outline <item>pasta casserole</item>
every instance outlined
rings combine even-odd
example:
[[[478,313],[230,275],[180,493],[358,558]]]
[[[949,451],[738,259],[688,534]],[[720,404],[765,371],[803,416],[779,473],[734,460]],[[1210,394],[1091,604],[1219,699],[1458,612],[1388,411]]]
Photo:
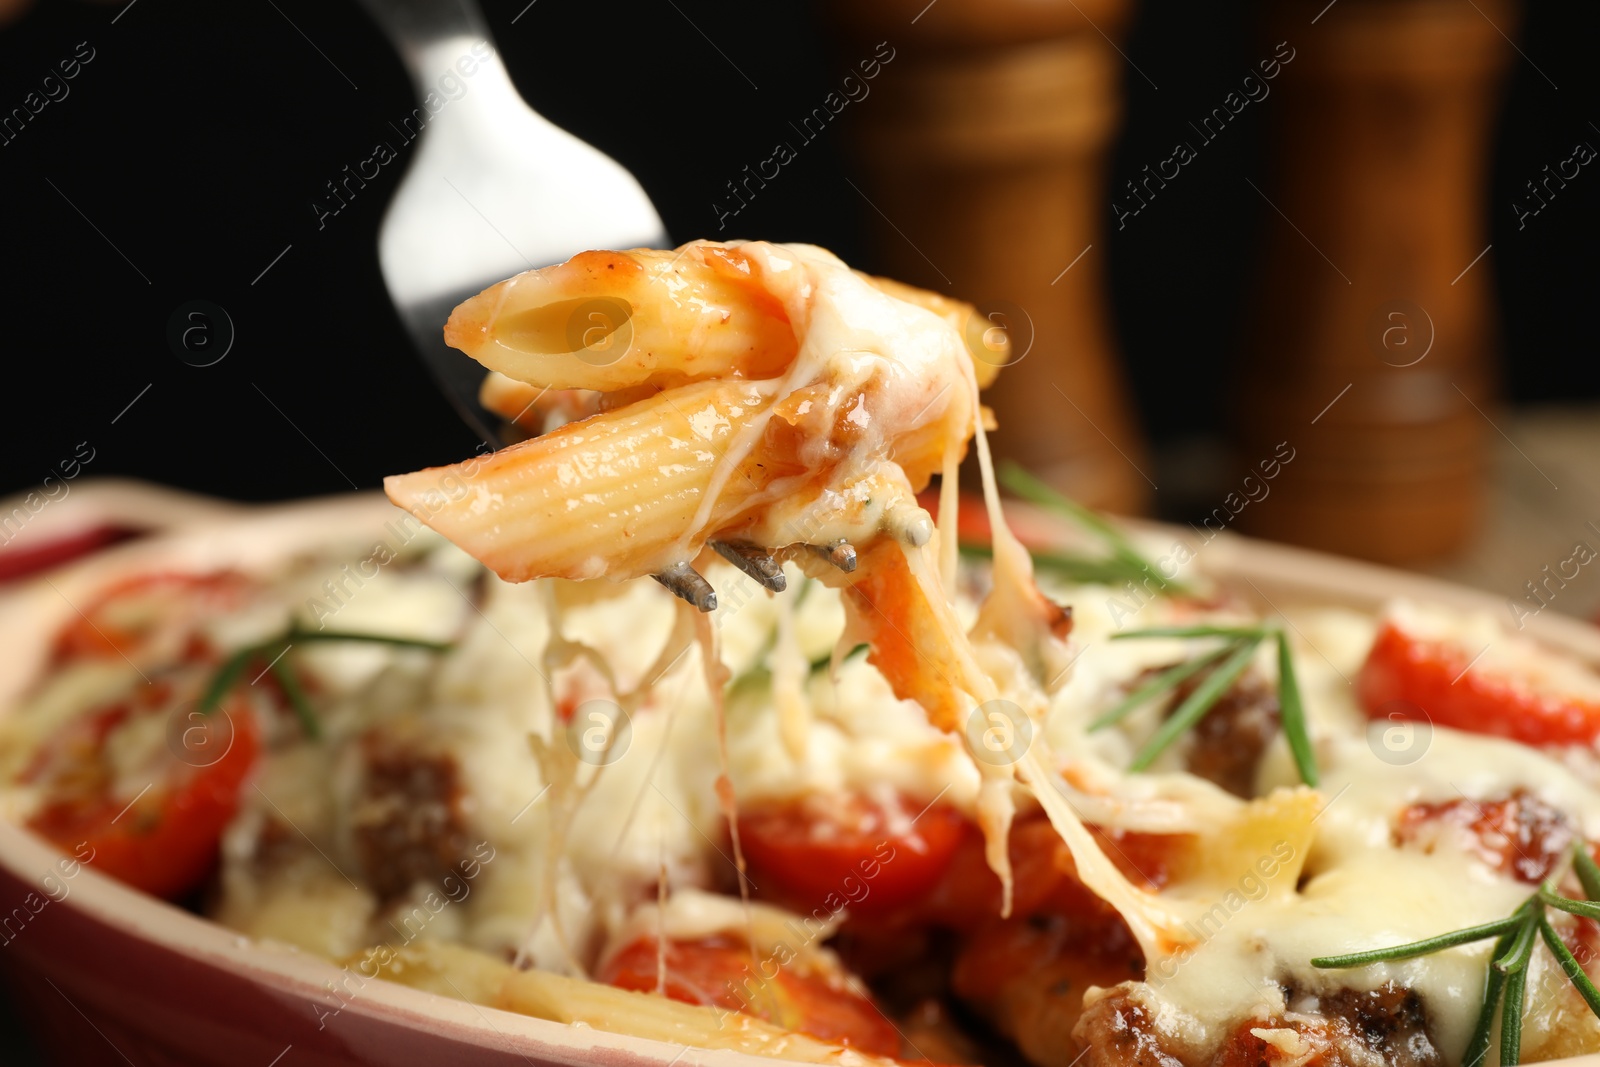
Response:
[[[1591,666],[1471,613],[1397,600],[1379,613],[1266,598],[1207,576],[1202,549],[1150,563],[1171,538],[1126,530],[991,462],[980,390],[1005,360],[1004,341],[968,305],[852,270],[811,246],[696,242],[674,251],[593,252],[501,282],[457,308],[446,337],[489,370],[483,400],[529,435],[505,450],[387,481],[397,512],[384,528],[332,531],[321,549],[228,568],[127,574],[52,636],[50,666],[0,723],[4,813],[98,870],[205,914],[271,950],[312,952],[336,963],[318,1018],[330,1028],[369,982],[391,981],[548,1020],[810,1063],[933,1062],[1109,1067],[1424,1067],[1550,1059],[1600,1050],[1600,994],[1591,983],[1600,921],[1600,679]],[[962,501],[954,486],[970,446],[984,494]],[[999,480],[1030,501],[1000,505]]]

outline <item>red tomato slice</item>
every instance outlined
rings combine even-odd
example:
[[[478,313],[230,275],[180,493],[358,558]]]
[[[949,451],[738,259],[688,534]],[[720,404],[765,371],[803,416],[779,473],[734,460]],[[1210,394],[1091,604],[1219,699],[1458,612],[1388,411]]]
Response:
[[[162,573],[139,575],[109,587],[83,611],[74,615],[57,637],[54,653],[57,662],[81,657],[95,658],[137,655],[152,635],[170,623],[187,626],[198,615],[220,614],[238,605],[251,584],[248,578],[230,571],[207,574]],[[192,636],[185,647],[186,659],[204,658],[204,642]]]
[[[174,757],[161,775],[133,801],[110,796],[101,747],[131,713],[126,704],[113,707],[68,726],[79,736],[58,750],[49,800],[27,825],[66,852],[93,853],[86,862],[132,886],[172,900],[198,889],[216,865],[222,833],[238,810],[241,787],[258,759],[261,742],[254,714],[242,702],[222,709],[191,729],[207,729],[214,744],[227,746],[214,760],[200,744],[184,743],[190,763]],[[83,752],[82,738],[92,739],[93,751]]]
[[[1122,924],[1117,912],[1081,883],[1069,849],[1045,817],[1037,813],[1015,821],[1008,842],[1013,875],[1013,912],[1016,916],[1059,915],[1110,928]],[[923,921],[957,930],[968,930],[991,923],[1001,914],[1002,885],[985,860],[983,837],[973,826],[960,844],[956,857],[934,893],[919,908]],[[1173,851],[1185,845],[1183,837],[1089,827],[1104,852],[1129,879],[1153,891],[1168,882]]]
[[[1429,722],[1462,730],[1504,737],[1532,745],[1592,743],[1600,737],[1600,701],[1562,688],[1551,680],[1545,666],[1557,658],[1542,652],[1529,652],[1529,671],[1517,676],[1472,662],[1478,653],[1455,642],[1411,634],[1390,619],[1380,629],[1358,680],[1358,695],[1370,719],[1395,718]]]
[[[1567,855],[1575,835],[1567,815],[1524,790],[1518,789],[1506,798],[1476,802],[1463,797],[1435,803],[1413,803],[1402,810],[1396,821],[1394,834],[1398,842],[1432,851],[1442,835],[1463,834],[1465,844],[1488,866],[1533,886],[1542,883]]]
[[[781,1027],[882,1056],[898,1056],[902,1047],[896,1028],[871,1001],[817,974],[799,975],[777,955],[756,956],[743,944],[722,937],[689,942],[669,942],[666,951],[666,979],[663,991],[669,998],[689,1003],[745,1012]],[[646,937],[626,947],[606,964],[596,979],[618,988],[654,993],[658,987],[658,942]]]
[[[798,801],[757,805],[740,810],[738,818],[741,845],[758,893],[804,914],[848,908],[852,918],[879,917],[898,910],[930,892],[944,875],[965,832],[966,818],[959,813],[938,803],[919,814],[921,806],[907,799],[894,817],[883,807],[859,796],[831,797],[815,795]]]

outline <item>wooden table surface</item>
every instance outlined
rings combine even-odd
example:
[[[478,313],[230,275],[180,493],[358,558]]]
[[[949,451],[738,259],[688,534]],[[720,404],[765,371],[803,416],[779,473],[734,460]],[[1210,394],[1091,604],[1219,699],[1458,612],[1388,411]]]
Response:
[[[1517,407],[1492,416],[1497,426],[1489,507],[1479,532],[1462,555],[1417,569],[1503,596],[1529,611],[1541,610],[1524,585],[1533,581],[1548,606],[1544,608],[1593,621],[1600,620],[1600,405]],[[1502,621],[1514,624],[1517,616],[1508,605]],[[1562,587],[1560,574],[1574,574]]]

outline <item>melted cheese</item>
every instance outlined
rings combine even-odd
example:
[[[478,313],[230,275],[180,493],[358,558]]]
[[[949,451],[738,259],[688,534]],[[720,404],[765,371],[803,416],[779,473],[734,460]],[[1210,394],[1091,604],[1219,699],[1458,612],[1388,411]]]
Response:
[[[742,933],[758,949],[782,936],[796,917],[713,892],[736,862],[720,845],[734,794],[745,801],[847,792],[949,803],[976,819],[987,835],[989,865],[1008,880],[1008,827],[1019,806],[1040,805],[1071,851],[1080,879],[1121,913],[1145,952],[1148,979],[1132,992],[1176,1051],[1203,1062],[1241,1021],[1283,1016],[1282,982],[1308,992],[1399,983],[1420,993],[1445,1056],[1459,1056],[1476,1014],[1488,942],[1411,960],[1332,973],[1309,967],[1311,957],[1397,944],[1507,915],[1530,891],[1446,840],[1431,851],[1395,843],[1393,819],[1409,803],[1496,799],[1524,789],[1567,814],[1587,838],[1600,838],[1600,802],[1590,761],[1435,727],[1418,759],[1395,762],[1350,692],[1376,624],[1350,611],[1296,612],[1294,645],[1322,789],[1304,790],[1281,737],[1268,746],[1250,802],[1187,773],[1175,749],[1143,775],[1122,770],[1157,722],[1154,707],[1093,735],[1086,727],[1143,672],[1192,655],[1195,641],[1111,641],[1117,628],[1193,619],[1253,621],[1248,614],[1152,600],[1131,617],[1116,590],[1092,586],[1048,590],[1076,611],[1070,643],[1051,632],[1051,608],[1000,508],[972,367],[950,322],[887,296],[822,251],[801,246],[744,246],[795,324],[800,350],[781,380],[760,386],[774,401],[731,436],[675,557],[693,558],[719,495],[777,417],[814,432],[801,455],[833,473],[815,495],[776,482],[749,534],[767,545],[848,539],[887,562],[924,604],[911,667],[934,676],[927,707],[907,696],[907,676],[842,654],[881,625],[857,582],[796,551],[788,561],[789,591],[774,599],[721,562],[704,568],[723,599],[712,617],[694,616],[654,583],[601,584],[545,579],[517,587],[486,576],[481,603],[467,604],[467,586],[484,575],[455,550],[434,547],[420,569],[382,573],[342,607],[333,625],[458,642],[438,659],[395,648],[328,646],[305,650],[304,662],[326,704],[325,742],[277,746],[227,839],[219,917],[240,929],[336,956],[388,938],[348,823],[363,775],[361,737],[378,727],[450,754],[461,767],[468,835],[493,846],[469,893],[424,933],[580,976],[637,938]],[[0,769],[14,780],[22,757],[72,715],[126,693],[138,680],[115,662],[80,664],[48,680],[1,726]],[[981,603],[957,597],[953,473],[967,435],[974,436],[995,549],[989,589]],[[1133,886],[1097,845],[1087,826],[1196,837],[1195,855],[1160,894]],[[1034,746],[1013,766],[973,759],[963,725],[972,708],[1008,700],[1034,727]],[[277,632],[328,570],[325,562],[280,575],[279,596],[213,631],[225,646]],[[947,476],[935,530],[894,459],[893,440],[934,425],[941,431],[937,464]],[[627,714],[626,750],[598,767],[574,748],[573,706],[596,697]],[[1513,674],[1528,662],[1496,627],[1403,607],[1410,627],[1491,648],[1484,661]],[[264,875],[256,869],[262,833],[284,818],[314,847]],[[159,751],[159,735],[148,729],[117,737],[114,757],[130,784]],[[1260,1025],[1254,1031],[1290,1061],[1313,1052],[1294,1030]],[[1591,692],[1593,673],[1554,657],[1539,667],[1570,691]],[[0,797],[8,812],[24,818],[39,800],[23,782]],[[1549,1020],[1532,1019],[1529,1042],[1565,1040]],[[1529,985],[1562,987],[1540,956]],[[848,426],[846,454],[828,451],[828,431]],[[1270,678],[1277,666],[1264,648],[1253,669]]]
[[[1420,958],[1341,971],[1310,968],[1309,958],[1400,944],[1509,915],[1532,889],[1488,868],[1474,854],[1445,844],[1429,853],[1394,843],[1393,826],[1397,813],[1413,802],[1500,799],[1521,788],[1574,817],[1585,837],[1600,833],[1600,797],[1592,786],[1547,754],[1499,739],[1434,727],[1425,752],[1412,763],[1385,762],[1382,732],[1392,724],[1366,722],[1345,679],[1355,677],[1371,641],[1374,620],[1348,612],[1327,610],[1301,615],[1297,624],[1315,647],[1297,641],[1297,664],[1323,782],[1311,849],[1293,858],[1304,866],[1301,892],[1257,896],[1257,880],[1227,886],[1191,902],[1188,923],[1198,937],[1190,950],[1150,965],[1145,1004],[1161,1016],[1160,1027],[1193,1056],[1206,1058],[1261,995],[1272,996],[1276,982],[1289,981],[1306,990],[1371,989],[1390,981],[1418,991],[1427,1007],[1431,1031],[1447,1059],[1460,1057],[1478,1013],[1489,941]],[[1270,747],[1261,772],[1261,787],[1290,786],[1299,780],[1281,738]],[[1540,981],[1541,956],[1529,986]]]

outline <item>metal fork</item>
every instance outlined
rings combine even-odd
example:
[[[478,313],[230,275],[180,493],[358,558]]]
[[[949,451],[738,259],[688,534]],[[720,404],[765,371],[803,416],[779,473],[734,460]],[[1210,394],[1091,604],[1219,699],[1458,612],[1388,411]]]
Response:
[[[410,74],[420,106],[404,126],[406,135],[422,127],[413,158],[385,213],[379,237],[379,263],[391,298],[422,359],[468,425],[487,442],[507,443],[501,421],[480,406],[477,395],[486,371],[474,361],[444,344],[442,330],[451,310],[464,299],[513,274],[563,261],[579,251],[597,248],[668,247],[664,227],[648,196],[630,173],[603,153],[544,119],[522,100],[494,49],[488,28],[474,0],[362,0],[363,6],[389,37]]]
[[[390,38],[407,68],[422,106],[406,129],[422,128],[415,154],[386,211],[379,237],[379,262],[391,298],[420,355],[461,416],[485,442],[509,443],[500,420],[481,407],[477,396],[485,373],[478,363],[443,343],[443,326],[457,303],[514,273],[562,261],[589,248],[668,247],[663,224],[642,188],[629,172],[601,152],[542,118],[521,99],[494,50],[487,27],[474,0],[361,0],[364,7]],[[769,590],[783,591],[786,576],[770,552],[748,543],[715,541],[710,546]],[[717,594],[686,559],[653,576],[671,591],[703,611],[715,610]],[[812,546],[842,570],[853,570],[856,555],[850,545]]]

